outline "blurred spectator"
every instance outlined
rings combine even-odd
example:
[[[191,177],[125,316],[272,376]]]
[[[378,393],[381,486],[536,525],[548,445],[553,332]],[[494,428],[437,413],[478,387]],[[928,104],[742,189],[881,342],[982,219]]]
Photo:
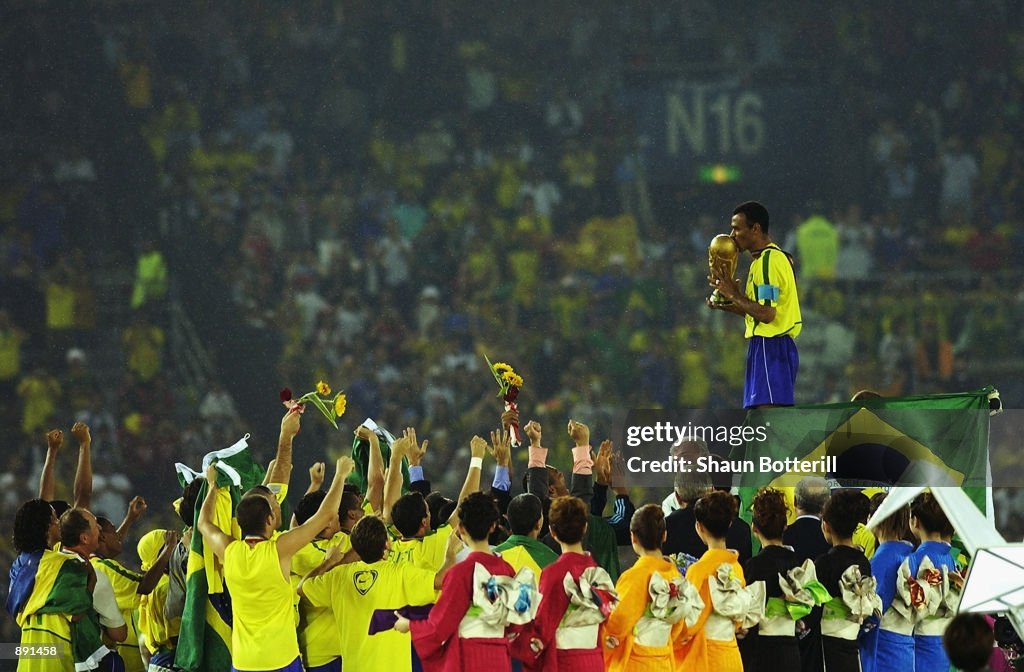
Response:
[[[166,295],[168,288],[168,271],[166,263],[162,254],[151,240],[145,240],[143,244],[142,251],[137,261],[134,285],[131,300],[131,308],[136,309],[149,305],[159,305]]]

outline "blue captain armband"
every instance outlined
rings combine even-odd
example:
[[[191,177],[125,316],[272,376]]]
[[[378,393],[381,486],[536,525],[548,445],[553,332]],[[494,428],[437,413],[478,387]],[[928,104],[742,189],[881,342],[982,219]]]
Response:
[[[768,300],[776,303],[779,299],[779,287],[774,285],[765,284],[756,286],[756,300],[761,301]]]

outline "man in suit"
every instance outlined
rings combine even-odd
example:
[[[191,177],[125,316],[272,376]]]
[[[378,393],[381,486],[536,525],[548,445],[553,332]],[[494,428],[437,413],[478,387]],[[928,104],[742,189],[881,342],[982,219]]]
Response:
[[[692,556],[694,562],[703,555],[707,547],[697,534],[695,526],[694,505],[700,498],[712,492],[713,488],[706,475],[688,474],[679,473],[676,478],[675,487],[675,497],[681,506],[666,517],[666,531],[667,537],[662,549],[666,555],[682,553]],[[743,563],[752,556],[752,544],[749,524],[735,516],[726,534],[726,547],[739,553],[739,562]],[[684,559],[684,565],[692,561]]]
[[[793,548],[800,563],[809,558],[812,562],[827,552],[830,547],[823,534],[821,523],[821,513],[830,495],[829,486],[823,477],[804,477],[795,487],[794,496],[797,518],[788,526],[783,535],[784,544]],[[821,650],[821,635],[820,631],[821,607],[816,607],[802,622],[805,628],[800,635],[799,643],[801,658],[801,672],[820,672],[823,666]]]

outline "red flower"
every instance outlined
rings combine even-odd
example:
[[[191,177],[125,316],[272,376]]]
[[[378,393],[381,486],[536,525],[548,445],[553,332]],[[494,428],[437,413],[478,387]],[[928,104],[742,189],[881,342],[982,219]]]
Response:
[[[669,595],[671,599],[677,599],[679,595],[678,592],[678,586],[674,583],[669,583]]]
[[[283,403],[289,401],[293,399],[293,394],[290,388],[285,387],[281,390],[279,394],[280,399]]]

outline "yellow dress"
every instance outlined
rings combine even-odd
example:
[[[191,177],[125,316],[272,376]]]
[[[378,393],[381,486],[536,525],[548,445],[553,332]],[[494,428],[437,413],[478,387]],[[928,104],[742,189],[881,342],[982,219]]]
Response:
[[[729,564],[735,576],[745,585],[745,579],[735,551],[710,549],[687,570],[686,578],[697,588],[705,606],[697,623],[694,627],[694,636],[685,643],[678,643],[675,649],[676,669],[682,672],[742,672],[743,668],[738,646],[734,636],[729,639],[714,637],[714,633],[708,631],[709,618],[712,626],[722,626],[714,621],[723,617],[713,614],[713,605],[709,584],[709,580],[722,564]]]
[[[605,646],[605,665],[608,672],[670,672],[676,669],[673,657],[673,643],[681,637],[687,629],[685,621],[681,620],[670,626],[664,625],[652,636],[642,631],[642,625],[645,619],[649,619],[650,598],[649,587],[653,573],[659,573],[667,582],[682,577],[673,563],[663,558],[641,556],[632,567],[621,574],[615,586],[620,599],[618,604],[605,623],[605,635],[613,637],[619,641],[618,646],[610,649]]]

